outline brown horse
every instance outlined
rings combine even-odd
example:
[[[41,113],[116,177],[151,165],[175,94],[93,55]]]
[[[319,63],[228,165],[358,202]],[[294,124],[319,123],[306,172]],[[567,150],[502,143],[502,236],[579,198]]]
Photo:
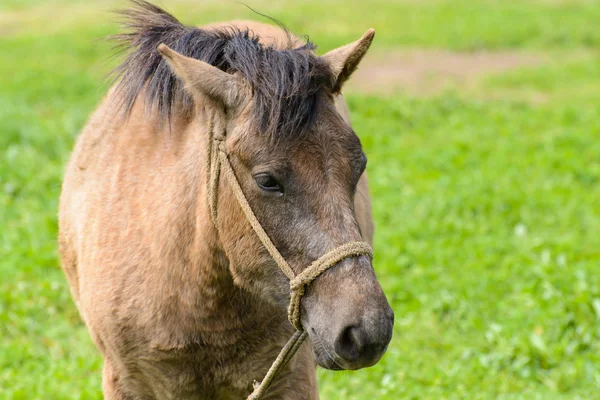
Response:
[[[261,379],[293,330],[286,317],[290,284],[246,220],[225,176],[220,179],[214,224],[207,192],[209,137],[217,131],[224,135],[224,147],[244,194],[268,236],[296,274],[332,248],[351,241],[372,241],[373,231],[365,170],[366,160],[358,138],[351,128],[340,90],[366,52],[375,34],[371,30],[357,41],[318,57],[311,42],[305,43],[278,28],[253,22],[218,23],[201,29],[185,27],[165,11],[140,0],[125,14],[130,32],[117,37],[130,53],[118,70],[120,80],[88,122],[78,140],[66,172],[60,204],[60,248],[62,264],[79,311],[104,359],[103,388],[106,399],[243,399],[252,389],[252,381]],[[310,338],[274,381],[267,398],[317,399],[315,362],[326,369],[356,369],[375,365],[384,353],[392,335],[393,315],[367,256],[346,257],[307,286],[301,302],[301,323]]]

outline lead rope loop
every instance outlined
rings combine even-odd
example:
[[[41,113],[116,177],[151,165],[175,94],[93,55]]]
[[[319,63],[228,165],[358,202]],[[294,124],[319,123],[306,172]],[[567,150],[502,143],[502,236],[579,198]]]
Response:
[[[206,164],[207,194],[211,215],[214,225],[218,230],[217,219],[218,189],[221,172],[225,175],[237,200],[249,223],[266,249],[282,271],[290,281],[290,304],[288,310],[288,318],[290,322],[297,330],[282,349],[262,381],[254,383],[254,391],[248,396],[247,400],[258,400],[264,395],[273,381],[298,350],[308,335],[304,330],[301,324],[300,308],[302,296],[304,295],[306,286],[328,269],[346,258],[364,255],[372,257],[372,249],[366,242],[349,242],[333,249],[326,253],[297,275],[285,260],[271,240],[256,217],[242,190],[238,180],[231,166],[225,147],[225,137],[224,132],[215,137],[214,117],[210,119],[207,158]]]

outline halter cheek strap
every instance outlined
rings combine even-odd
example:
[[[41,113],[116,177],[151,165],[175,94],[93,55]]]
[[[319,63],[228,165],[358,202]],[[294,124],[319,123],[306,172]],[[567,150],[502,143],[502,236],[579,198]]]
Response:
[[[243,192],[229,160],[225,147],[225,134],[216,136],[214,132],[214,119],[211,119],[209,127],[209,140],[206,169],[207,177],[207,189],[208,201],[214,226],[218,229],[217,220],[217,210],[219,182],[221,173],[226,176],[228,182],[247,220],[266,249],[282,271],[290,281],[290,302],[288,310],[288,318],[290,322],[297,330],[281,351],[264,378],[261,383],[255,382],[253,392],[247,399],[252,400],[261,399],[274,379],[289,361],[300,347],[307,335],[301,324],[300,308],[301,300],[307,286],[325,271],[346,258],[365,255],[372,258],[372,249],[366,242],[349,242],[333,249],[326,253],[297,275],[279,252],[265,231],[254,213]]]

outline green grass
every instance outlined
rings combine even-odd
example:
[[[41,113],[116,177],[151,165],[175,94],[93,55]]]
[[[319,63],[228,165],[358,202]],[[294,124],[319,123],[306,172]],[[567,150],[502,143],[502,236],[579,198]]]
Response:
[[[414,97],[403,94],[383,97],[348,96],[355,126],[368,153],[376,225],[376,270],[396,313],[395,335],[387,355],[377,367],[355,372],[319,372],[322,399],[600,399],[600,66],[598,59],[600,5],[593,1],[530,0],[350,2],[338,0],[278,3],[259,0],[249,4],[288,23],[296,31],[308,33],[325,50],[354,39],[371,26],[377,28],[376,46],[382,49],[406,46],[471,50],[479,48],[533,50],[553,55],[548,63],[490,77],[464,92],[460,88],[426,97]],[[76,312],[58,262],[56,247],[56,214],[62,171],[77,133],[105,91],[104,75],[115,62],[107,62],[109,44],[95,40],[116,30],[106,12],[116,1],[8,1],[0,6],[0,399],[99,399],[102,362]],[[167,5],[188,24],[252,16],[237,3],[178,1]]]

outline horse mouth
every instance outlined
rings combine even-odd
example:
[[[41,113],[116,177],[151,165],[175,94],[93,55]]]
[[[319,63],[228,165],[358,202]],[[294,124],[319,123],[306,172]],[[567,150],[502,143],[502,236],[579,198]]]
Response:
[[[318,365],[326,369],[335,371],[344,370],[345,368],[341,367],[335,359],[336,359],[335,355],[330,354],[314,329],[311,329],[312,333],[310,336],[312,344],[313,354],[316,361]]]

